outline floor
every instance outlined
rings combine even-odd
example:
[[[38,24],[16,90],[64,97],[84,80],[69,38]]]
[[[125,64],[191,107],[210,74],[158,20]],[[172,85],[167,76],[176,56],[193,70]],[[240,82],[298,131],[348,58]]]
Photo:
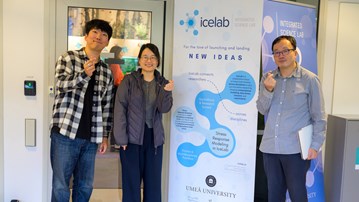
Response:
[[[122,194],[122,193],[121,189],[94,189],[91,197],[90,202],[121,202]]]
[[[94,189],[91,197],[90,202],[121,202],[122,198],[122,190],[120,189]]]
[[[95,163],[94,189],[119,189],[123,188],[121,186],[122,182],[120,172],[121,172],[121,168],[119,158],[119,153],[117,152],[109,152],[109,151],[104,154],[97,154],[97,157]]]

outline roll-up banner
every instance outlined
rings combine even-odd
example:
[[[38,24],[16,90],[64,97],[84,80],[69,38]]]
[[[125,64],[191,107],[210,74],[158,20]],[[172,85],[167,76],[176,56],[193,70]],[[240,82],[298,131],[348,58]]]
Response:
[[[257,111],[255,102],[257,98],[260,69],[260,57],[263,4],[263,0],[175,0],[174,21],[173,78],[176,87],[173,93],[174,103],[172,110],[170,146],[169,202],[252,202],[254,198],[254,190],[257,126]]]
[[[264,0],[263,13],[262,45],[262,71],[265,73],[276,68],[277,67],[273,60],[271,46],[274,39],[281,35],[290,35],[296,38],[298,55],[297,60],[300,65],[316,74],[317,74],[317,45],[316,40],[317,32],[317,17],[316,8],[308,5],[279,1],[274,1]],[[324,182],[322,156],[322,152],[320,151],[317,159],[312,160],[310,168],[307,174],[306,184],[308,192],[308,196],[309,202],[324,202]],[[288,196],[287,202],[290,201]]]

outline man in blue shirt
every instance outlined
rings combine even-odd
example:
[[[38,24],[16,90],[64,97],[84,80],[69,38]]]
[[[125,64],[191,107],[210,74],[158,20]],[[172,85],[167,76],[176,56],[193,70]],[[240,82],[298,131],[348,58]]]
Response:
[[[269,202],[284,202],[286,197],[286,191],[288,190],[290,197],[293,202],[303,202],[308,201],[307,197],[306,182],[306,173],[310,166],[310,160],[316,158],[317,154],[325,139],[326,125],[326,117],[324,107],[324,102],[319,78],[313,73],[299,65],[296,61],[297,52],[295,38],[291,36],[279,36],[272,42],[272,49],[275,62],[278,67],[276,70],[266,73],[261,80],[259,95],[257,102],[258,111],[267,117],[264,133],[259,150],[263,152],[264,169],[268,180],[268,196]],[[300,155],[301,150],[298,138],[298,131],[302,128],[313,123],[313,135],[307,159],[303,160]]]

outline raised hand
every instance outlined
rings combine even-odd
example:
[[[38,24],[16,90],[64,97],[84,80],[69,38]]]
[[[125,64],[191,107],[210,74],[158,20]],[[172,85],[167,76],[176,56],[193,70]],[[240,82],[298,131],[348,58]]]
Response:
[[[276,85],[276,81],[273,77],[273,75],[270,71],[269,73],[268,71],[266,79],[264,81],[264,83],[263,81],[265,87],[268,91],[273,92],[274,89]]]
[[[164,87],[164,90],[168,91],[172,91],[174,88],[174,81],[173,80],[169,80],[169,84],[168,82]]]

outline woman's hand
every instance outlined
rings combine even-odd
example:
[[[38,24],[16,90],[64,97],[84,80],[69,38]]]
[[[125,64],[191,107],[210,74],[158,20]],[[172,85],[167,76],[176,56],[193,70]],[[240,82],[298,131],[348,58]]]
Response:
[[[174,81],[173,80],[169,80],[169,84],[168,82],[164,87],[164,90],[168,91],[172,91],[174,88]]]

